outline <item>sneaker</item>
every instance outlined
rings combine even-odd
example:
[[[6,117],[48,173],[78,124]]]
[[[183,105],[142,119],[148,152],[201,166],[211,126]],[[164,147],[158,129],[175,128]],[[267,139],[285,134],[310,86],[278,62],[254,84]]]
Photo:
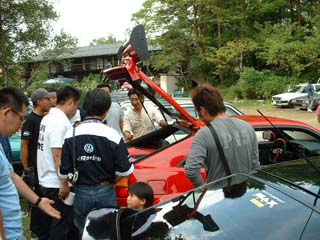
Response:
[[[306,110],[309,112],[314,112],[310,109]]]

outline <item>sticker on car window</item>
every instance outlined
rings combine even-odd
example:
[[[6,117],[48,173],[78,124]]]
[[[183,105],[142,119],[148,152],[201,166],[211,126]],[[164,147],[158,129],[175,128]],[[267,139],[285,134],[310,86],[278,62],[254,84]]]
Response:
[[[265,207],[266,207],[272,208],[282,203],[285,203],[282,200],[272,195],[273,194],[264,193],[258,192],[260,193],[253,194],[253,197],[255,198],[250,199],[250,202],[254,204],[255,205],[260,208]]]

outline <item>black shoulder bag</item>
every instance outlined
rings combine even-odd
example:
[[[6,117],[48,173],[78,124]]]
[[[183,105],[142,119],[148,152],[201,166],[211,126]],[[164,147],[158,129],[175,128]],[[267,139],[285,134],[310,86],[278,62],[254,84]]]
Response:
[[[231,172],[227,161],[224,153],[222,149],[222,147],[220,141],[214,128],[211,124],[207,125],[207,126],[210,130],[212,134],[214,139],[215,139],[216,145],[218,149],[220,158],[221,158],[223,166],[227,175],[227,176],[231,175]]]

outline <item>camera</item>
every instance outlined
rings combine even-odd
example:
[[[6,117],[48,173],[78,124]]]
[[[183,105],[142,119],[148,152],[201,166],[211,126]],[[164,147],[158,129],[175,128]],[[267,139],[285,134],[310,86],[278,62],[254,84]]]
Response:
[[[72,173],[68,173],[68,179],[70,183],[75,184],[77,181],[79,176],[79,172],[76,170]]]
[[[27,185],[31,188],[33,188],[35,186],[36,182],[35,174],[34,173],[34,169],[31,167],[27,167],[29,168],[26,168],[23,172],[22,178]]]

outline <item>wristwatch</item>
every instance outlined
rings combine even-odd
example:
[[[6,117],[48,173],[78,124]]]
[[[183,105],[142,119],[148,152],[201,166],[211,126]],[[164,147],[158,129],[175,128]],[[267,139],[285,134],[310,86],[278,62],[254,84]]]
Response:
[[[42,199],[42,197],[38,197],[37,201],[34,203],[34,207],[35,205],[37,208],[40,203]]]

